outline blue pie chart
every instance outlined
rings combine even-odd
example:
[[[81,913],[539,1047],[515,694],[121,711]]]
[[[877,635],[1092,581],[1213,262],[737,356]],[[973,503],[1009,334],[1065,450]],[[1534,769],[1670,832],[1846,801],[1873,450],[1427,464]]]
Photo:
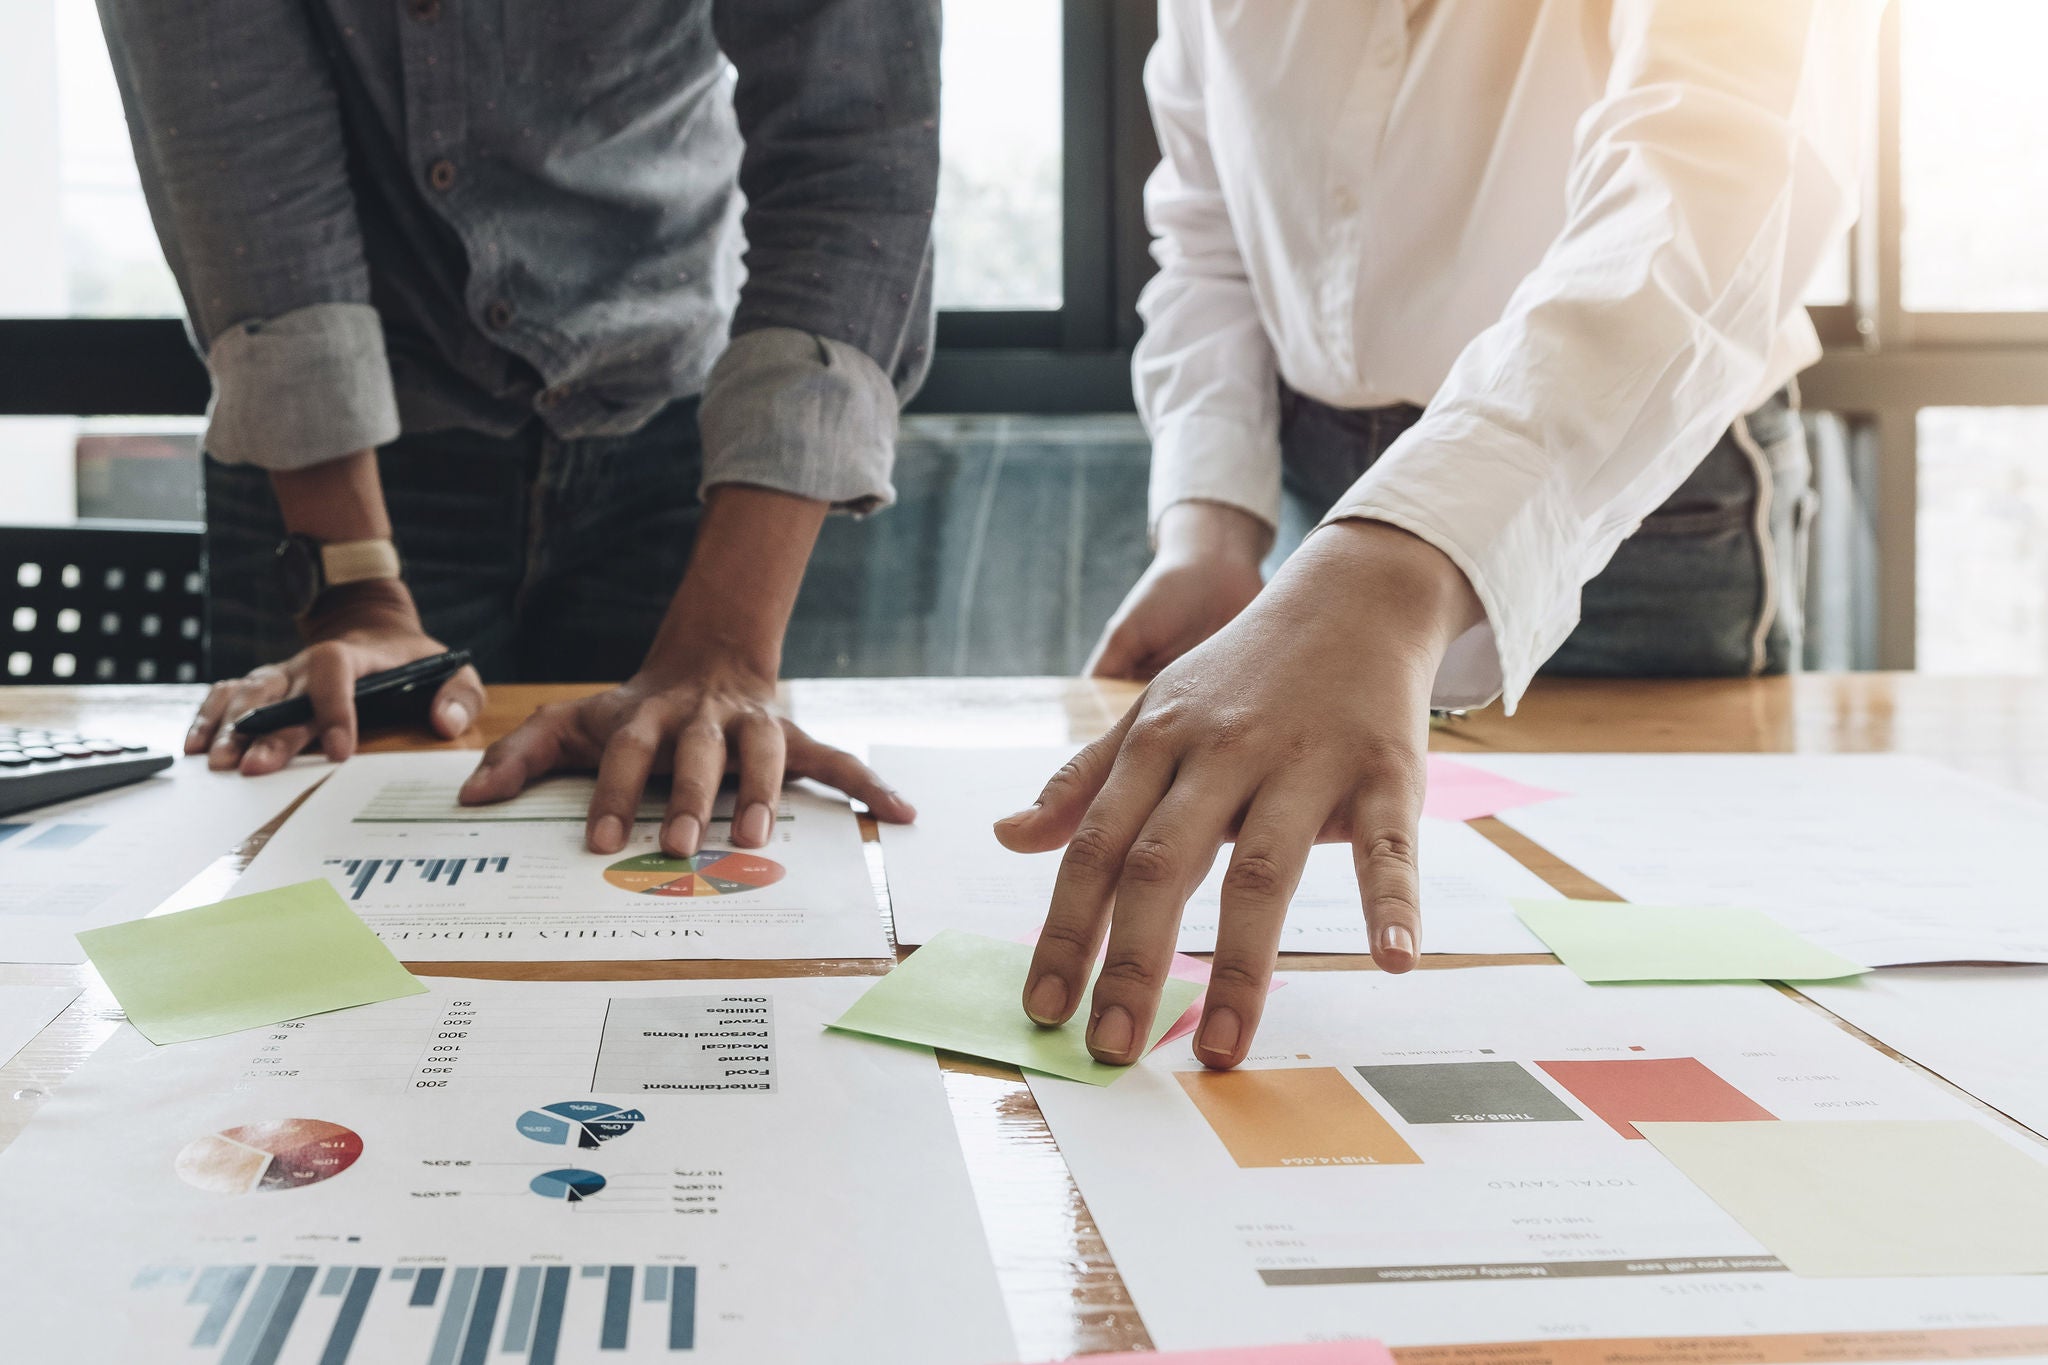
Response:
[[[533,1140],[554,1145],[573,1145],[585,1149],[595,1149],[605,1142],[629,1133],[646,1118],[642,1111],[600,1101],[563,1101],[527,1111],[518,1118],[517,1126],[521,1134]]]
[[[530,1182],[530,1189],[541,1197],[577,1202],[591,1197],[604,1189],[607,1183],[602,1175],[588,1170],[570,1168],[550,1171],[536,1176]]]

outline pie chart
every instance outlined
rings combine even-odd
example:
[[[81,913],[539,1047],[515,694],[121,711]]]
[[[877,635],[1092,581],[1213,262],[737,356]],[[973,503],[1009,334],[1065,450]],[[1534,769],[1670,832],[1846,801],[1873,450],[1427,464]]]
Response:
[[[587,1199],[605,1188],[606,1182],[602,1175],[588,1170],[570,1168],[550,1171],[534,1177],[528,1187],[536,1194],[545,1198],[565,1200],[572,1203]]]
[[[181,1150],[174,1166],[182,1181],[206,1192],[233,1195],[294,1189],[320,1183],[348,1169],[363,1154],[364,1143],[358,1134],[342,1125],[315,1119],[291,1118],[262,1121],[227,1129],[195,1139]]]
[[[520,1116],[516,1125],[522,1135],[539,1142],[590,1149],[631,1132],[646,1119],[643,1112],[600,1101],[561,1101],[530,1110]]]
[[[743,893],[772,885],[784,878],[785,870],[781,864],[755,854],[706,848],[691,858],[674,858],[658,853],[638,855],[609,865],[603,873],[605,880],[617,888],[644,894],[675,897],[706,897]]]

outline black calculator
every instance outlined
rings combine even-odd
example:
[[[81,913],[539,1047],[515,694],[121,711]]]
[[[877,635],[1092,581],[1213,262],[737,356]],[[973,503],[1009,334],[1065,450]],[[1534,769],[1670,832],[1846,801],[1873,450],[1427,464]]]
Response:
[[[141,745],[50,730],[0,724],[0,816],[79,797],[139,780],[170,766],[175,760],[171,754]]]

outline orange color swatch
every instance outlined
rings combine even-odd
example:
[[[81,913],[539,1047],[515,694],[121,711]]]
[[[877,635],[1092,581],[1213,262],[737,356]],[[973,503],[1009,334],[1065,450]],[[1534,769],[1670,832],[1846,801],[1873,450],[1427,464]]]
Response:
[[[1240,1168],[1315,1167],[1384,1164],[1420,1164],[1421,1159],[1354,1086],[1336,1068],[1287,1068],[1270,1070],[1194,1071],[1175,1073],[1177,1080]]]

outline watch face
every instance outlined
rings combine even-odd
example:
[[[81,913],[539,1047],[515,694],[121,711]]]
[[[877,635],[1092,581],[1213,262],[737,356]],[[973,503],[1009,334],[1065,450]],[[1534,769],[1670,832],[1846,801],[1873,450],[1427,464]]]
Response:
[[[308,537],[293,535],[280,542],[276,551],[278,579],[289,609],[296,617],[310,611],[321,591],[321,565],[317,545]]]

